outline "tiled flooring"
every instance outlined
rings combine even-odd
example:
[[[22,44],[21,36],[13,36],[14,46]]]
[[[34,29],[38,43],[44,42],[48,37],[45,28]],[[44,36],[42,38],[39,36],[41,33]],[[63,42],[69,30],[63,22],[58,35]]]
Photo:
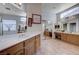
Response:
[[[74,45],[60,40],[48,38],[47,36],[46,40],[44,39],[41,40],[41,46],[39,50],[37,51],[36,55],[79,55],[79,46]]]

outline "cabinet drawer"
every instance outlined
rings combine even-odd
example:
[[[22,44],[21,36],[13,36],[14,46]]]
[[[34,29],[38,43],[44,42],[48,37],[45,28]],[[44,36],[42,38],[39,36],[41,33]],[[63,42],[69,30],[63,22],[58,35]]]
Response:
[[[7,49],[7,53],[11,55],[12,54],[14,54],[18,51],[22,49],[23,49],[23,42],[18,44],[17,44]]]

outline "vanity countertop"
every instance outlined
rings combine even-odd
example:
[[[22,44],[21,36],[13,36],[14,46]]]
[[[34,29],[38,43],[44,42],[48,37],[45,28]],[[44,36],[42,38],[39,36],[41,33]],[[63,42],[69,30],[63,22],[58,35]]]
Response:
[[[41,31],[34,31],[36,32],[31,32],[21,33],[17,34],[9,35],[0,36],[0,51],[5,49],[16,44],[28,39],[33,37],[39,34],[41,34]]]
[[[73,33],[67,32],[56,31],[54,32],[62,33],[71,34],[75,35],[79,35],[79,33],[77,32],[71,32]]]

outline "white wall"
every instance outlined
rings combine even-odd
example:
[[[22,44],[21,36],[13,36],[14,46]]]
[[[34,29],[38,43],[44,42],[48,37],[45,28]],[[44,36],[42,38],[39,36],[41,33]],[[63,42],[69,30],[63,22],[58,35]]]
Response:
[[[41,16],[41,4],[39,3],[28,3],[27,6],[26,10],[27,14],[27,17],[32,17],[32,14],[40,14]]]
[[[27,15],[27,20],[30,16],[32,19],[32,14],[37,14],[41,15],[41,4],[39,3],[27,3],[26,5],[25,3],[25,8]],[[28,27],[27,31],[30,31],[28,32],[33,31],[40,30],[42,26],[41,24],[32,24],[32,27]],[[28,24],[28,19],[27,22]]]

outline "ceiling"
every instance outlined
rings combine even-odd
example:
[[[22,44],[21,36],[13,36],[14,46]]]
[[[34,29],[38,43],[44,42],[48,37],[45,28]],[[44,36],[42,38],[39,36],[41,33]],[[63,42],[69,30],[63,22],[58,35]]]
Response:
[[[78,3],[44,3],[43,5],[42,3],[42,8],[46,10],[48,13],[49,11],[49,10],[53,12],[53,13],[57,13],[62,11],[68,8],[69,8],[74,5]]]
[[[25,12],[22,10],[21,10],[14,6],[10,3],[6,3],[5,5],[2,3],[0,3],[0,13],[4,14],[8,14],[13,15],[22,16]]]
[[[48,12],[56,13],[60,12],[76,4],[78,3],[76,3],[33,3],[31,4],[37,5],[39,4],[41,7],[42,11],[46,13],[46,12],[50,13]],[[0,5],[0,9],[1,7],[0,12],[1,13],[15,15],[23,15],[25,12],[24,11],[17,8],[9,3],[6,3],[6,5],[3,5],[1,2]],[[28,3],[25,3],[23,5],[23,9],[26,11]],[[9,8],[10,8],[10,10],[6,9]],[[30,5],[31,3],[29,3]],[[2,11],[3,11],[3,12],[2,13]]]

